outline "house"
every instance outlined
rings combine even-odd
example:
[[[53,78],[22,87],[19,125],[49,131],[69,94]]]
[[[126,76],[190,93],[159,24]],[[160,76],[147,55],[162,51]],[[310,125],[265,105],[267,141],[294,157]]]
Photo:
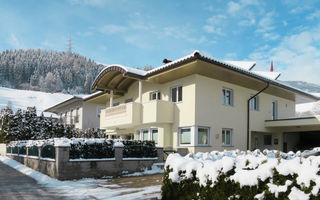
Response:
[[[314,135],[320,135],[320,124],[317,116],[305,118],[295,117],[295,107],[296,103],[317,101],[319,98],[310,94],[284,84],[276,80],[280,74],[275,72],[253,72],[254,63],[248,62],[222,61],[204,56],[197,51],[178,60],[172,61],[165,59],[165,64],[149,71],[145,71],[119,65],[108,65],[98,74],[91,88],[96,91],[101,91],[106,95],[104,99],[105,109],[101,110],[100,119],[100,128],[106,130],[109,135],[116,135],[125,138],[131,138],[145,140],[154,140],[157,145],[162,147],[166,150],[174,150],[178,148],[186,148],[191,152],[204,152],[213,150],[234,149],[275,149],[287,151],[297,149],[301,143],[301,135],[309,135],[307,141],[313,140]]]
[[[74,127],[79,129],[84,130],[91,128],[100,128],[100,111],[105,108],[105,103],[106,95],[99,91],[90,95],[82,96],[74,96],[67,100],[59,103],[58,104],[46,109],[45,112],[49,112],[57,114],[59,118],[62,122],[66,124],[70,124],[74,125]]]

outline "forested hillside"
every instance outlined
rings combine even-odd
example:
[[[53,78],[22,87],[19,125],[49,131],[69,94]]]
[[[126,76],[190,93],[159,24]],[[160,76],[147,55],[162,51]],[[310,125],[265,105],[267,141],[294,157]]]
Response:
[[[46,92],[59,92],[75,94],[80,93],[90,93],[90,87],[95,77],[104,66],[97,64],[92,60],[86,58],[78,54],[69,52],[61,52],[53,51],[28,49],[30,50],[6,50],[0,54],[0,86],[8,87],[18,89],[40,90]]]

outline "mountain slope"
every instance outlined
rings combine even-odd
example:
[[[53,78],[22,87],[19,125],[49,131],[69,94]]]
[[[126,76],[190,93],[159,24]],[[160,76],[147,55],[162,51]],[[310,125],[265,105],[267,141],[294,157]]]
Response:
[[[0,53],[0,86],[8,87],[18,89],[34,90],[48,92],[79,93],[90,93],[90,87],[95,77],[104,66],[99,64],[78,54],[70,52],[61,52],[36,49],[20,50],[7,50]]]
[[[71,95],[59,93],[48,93],[36,91],[23,90],[13,89],[2,87],[0,87],[0,109],[4,108],[5,107],[9,104],[15,112],[18,108],[25,110],[29,107],[36,106],[39,115],[45,109],[72,97]],[[47,114],[48,117],[52,114]]]

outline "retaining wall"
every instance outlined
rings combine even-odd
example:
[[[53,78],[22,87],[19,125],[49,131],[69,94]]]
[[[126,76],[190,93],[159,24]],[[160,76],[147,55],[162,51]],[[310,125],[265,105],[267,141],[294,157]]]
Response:
[[[0,143],[0,155],[2,156],[6,156],[6,144],[2,143]]]
[[[32,156],[28,156],[28,147],[27,150],[27,155],[11,154],[8,153],[7,156],[33,169],[57,179],[62,180],[68,180],[84,178],[97,178],[105,176],[117,176],[122,175],[124,171],[128,173],[138,172],[143,170],[145,168],[151,168],[154,163],[163,162],[163,148],[157,148],[157,158],[123,158],[123,147],[115,147],[115,157],[107,159],[92,159],[88,160],[82,159],[75,159],[73,160],[69,159],[69,147],[55,147],[56,159],[51,159],[41,158],[41,151],[39,147],[39,157]]]

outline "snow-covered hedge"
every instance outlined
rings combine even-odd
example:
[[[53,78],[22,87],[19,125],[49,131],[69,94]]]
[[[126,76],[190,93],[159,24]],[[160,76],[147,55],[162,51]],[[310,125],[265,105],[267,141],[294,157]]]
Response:
[[[155,145],[154,141],[123,141],[124,146],[123,155],[124,158],[140,158],[157,157],[157,149],[155,146]]]
[[[33,140],[13,141],[8,144],[8,151],[11,151],[11,149],[17,149],[16,155],[20,150],[29,147],[29,153],[32,149],[32,155],[37,156],[36,152],[38,148],[42,148],[42,157],[54,158],[55,156],[54,147],[70,147],[70,159],[91,159],[110,158],[114,158],[114,147],[124,147],[123,156],[126,158],[134,158],[153,157],[157,157],[157,150],[153,141],[132,141],[122,140],[116,139],[112,140],[104,138],[52,138],[54,139],[40,140]]]
[[[207,153],[188,154],[187,156],[183,157],[178,154],[170,154],[167,159],[165,166],[166,169],[162,189],[162,199],[213,199],[217,200],[234,199],[268,199],[289,199],[291,200],[320,199],[320,167],[320,156],[316,156],[320,152],[320,148],[316,148],[311,151],[292,153],[294,152],[285,153],[267,150],[260,152],[259,150],[246,152],[237,150],[220,152],[214,151]]]

